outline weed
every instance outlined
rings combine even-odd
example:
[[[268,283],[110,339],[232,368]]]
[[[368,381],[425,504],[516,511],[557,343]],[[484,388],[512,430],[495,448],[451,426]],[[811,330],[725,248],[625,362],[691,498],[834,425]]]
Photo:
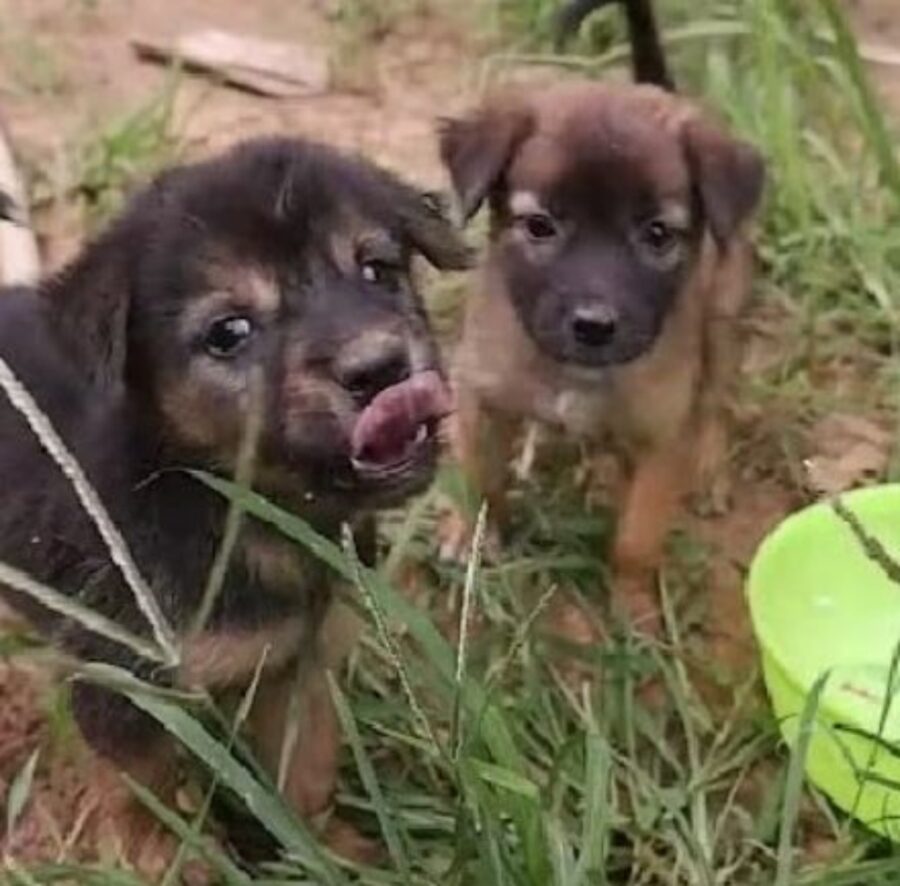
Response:
[[[66,84],[64,70],[51,42],[46,39],[7,3],[0,4],[0,49],[16,91],[26,95],[45,96],[58,94],[64,91]]]
[[[180,74],[174,67],[167,82],[159,92],[134,110],[107,122],[71,149],[72,161],[67,191],[75,194],[84,207],[89,227],[96,226],[116,210],[132,186],[177,159],[181,143],[173,133],[173,115]]]

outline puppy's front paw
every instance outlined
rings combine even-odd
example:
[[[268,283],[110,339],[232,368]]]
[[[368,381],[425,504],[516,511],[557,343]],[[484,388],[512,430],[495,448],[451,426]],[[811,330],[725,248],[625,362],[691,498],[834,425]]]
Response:
[[[111,816],[108,809],[102,812],[104,816],[97,828],[97,843],[101,857],[126,863],[151,884],[162,883],[176,858],[180,847],[180,841],[146,810],[136,806],[128,809],[120,808]],[[213,872],[205,863],[192,858],[183,864],[178,882],[184,886],[206,886],[214,882]]]
[[[624,619],[634,632],[658,639],[663,633],[662,615],[653,573],[618,574],[613,580],[612,599],[613,612],[620,618]]]
[[[346,860],[356,864],[368,866],[375,866],[385,861],[385,851],[383,846],[377,841],[362,834],[351,824],[338,817],[332,817],[328,822],[321,836],[322,841],[333,853]]]
[[[724,425],[720,422],[711,422],[704,429],[697,441],[696,491],[690,500],[690,507],[696,515],[702,518],[711,518],[723,516],[731,511],[733,486],[728,455],[727,439]]]
[[[733,505],[733,491],[731,479],[725,471],[720,471],[707,482],[698,492],[691,496],[689,504],[692,511],[699,517],[705,519],[710,519],[724,516],[731,512]]]

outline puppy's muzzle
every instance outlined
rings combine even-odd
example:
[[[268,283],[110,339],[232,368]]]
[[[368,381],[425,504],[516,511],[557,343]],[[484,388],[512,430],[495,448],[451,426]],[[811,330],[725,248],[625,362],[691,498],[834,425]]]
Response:
[[[404,337],[390,333],[375,332],[365,334],[345,347],[338,359],[335,373],[339,382],[353,397],[360,407],[365,407],[384,389],[400,383],[409,377],[412,372],[412,359],[408,342]]]
[[[610,344],[615,337],[618,325],[618,313],[612,305],[604,304],[576,307],[572,313],[569,326],[569,332],[575,344],[583,348],[601,348]]]
[[[407,336],[372,330],[348,345],[339,357],[335,367],[335,374],[341,385],[349,392],[360,409],[351,436],[351,462],[358,479],[365,484],[390,484],[409,476],[428,472],[435,453],[436,434],[439,423],[450,410],[450,394],[443,376],[430,360],[425,360]]]

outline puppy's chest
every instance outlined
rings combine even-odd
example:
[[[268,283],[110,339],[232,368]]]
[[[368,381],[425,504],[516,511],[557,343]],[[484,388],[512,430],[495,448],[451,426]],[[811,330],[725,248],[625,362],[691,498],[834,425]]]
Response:
[[[611,407],[617,397],[615,387],[608,377],[600,375],[587,386],[567,384],[557,379],[534,378],[534,386],[531,394],[529,411],[531,416],[559,428],[576,437],[595,438],[610,431],[613,415]]]
[[[180,680],[183,684],[218,688],[245,684],[259,666],[265,671],[280,670],[298,657],[315,657],[318,652],[318,636],[331,602],[332,577],[321,566],[288,540],[250,527],[243,533],[234,550],[232,565],[209,624],[202,632],[188,637],[183,644]]]
[[[671,367],[657,367],[650,361],[629,366],[587,370],[548,367],[541,361],[524,361],[518,364],[497,348],[469,356],[460,379],[461,384],[474,391],[485,404],[498,411],[542,421],[573,436],[592,440],[612,435],[624,441],[662,438],[679,426],[690,410],[697,367],[694,360],[682,361]]]

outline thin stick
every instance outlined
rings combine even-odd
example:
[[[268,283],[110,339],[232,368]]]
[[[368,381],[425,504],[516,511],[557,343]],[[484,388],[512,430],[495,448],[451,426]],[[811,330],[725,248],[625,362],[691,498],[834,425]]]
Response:
[[[179,659],[175,636],[164,615],[153,592],[140,573],[123,536],[113,522],[99,496],[47,417],[4,359],[0,356],[0,386],[15,409],[23,416],[45,450],[56,463],[70,482],[80,502],[96,527],[133,595],[138,606],[152,628],[155,639],[169,665],[176,665]]]
[[[472,600],[481,565],[484,540],[487,525],[488,505],[485,501],[480,508],[473,537],[463,592],[463,596],[460,614],[456,669],[456,693],[451,724],[452,745],[455,759],[459,759],[463,743],[462,714],[462,700],[466,672],[468,635]]]

